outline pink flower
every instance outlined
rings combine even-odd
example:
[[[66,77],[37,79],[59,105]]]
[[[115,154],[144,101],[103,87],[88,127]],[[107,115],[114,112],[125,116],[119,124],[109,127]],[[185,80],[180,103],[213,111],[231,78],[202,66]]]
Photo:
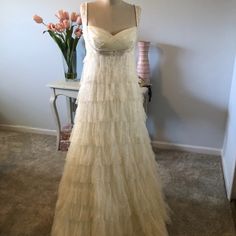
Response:
[[[65,28],[69,28],[70,26],[70,21],[68,20],[63,20],[64,29]]]
[[[56,31],[56,29],[55,24],[51,23],[50,22],[47,26],[48,30],[55,31]]]
[[[69,20],[69,13],[65,11],[61,10],[60,9],[56,15],[55,13],[56,17],[61,21],[59,22],[63,22],[63,20]]]
[[[76,21],[77,24],[80,25],[82,24],[82,19],[80,15],[78,15]]]
[[[82,29],[78,28],[77,28],[74,33],[75,33],[75,34],[79,39],[81,37],[82,33]]]
[[[59,10],[57,14],[54,15],[60,20],[63,18],[64,20],[64,17],[63,10]]]
[[[76,22],[78,16],[79,16],[76,12],[72,12],[71,15],[71,20],[72,22]]]
[[[43,21],[42,17],[38,16],[39,15],[34,15],[33,18],[34,21],[39,24],[43,23]]]
[[[62,12],[64,13],[64,16],[66,20],[69,20],[69,13],[66,11]]]
[[[56,31],[61,32],[62,32],[66,29],[65,28],[63,23],[58,23],[54,25],[56,26],[55,27]]]

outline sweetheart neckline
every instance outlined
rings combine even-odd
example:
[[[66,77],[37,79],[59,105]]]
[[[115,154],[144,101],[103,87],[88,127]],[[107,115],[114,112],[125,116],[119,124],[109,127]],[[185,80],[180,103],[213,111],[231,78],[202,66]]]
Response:
[[[99,27],[92,25],[86,25],[86,27],[91,27],[89,28],[93,27],[91,28],[96,28],[102,31],[107,33],[108,34],[112,37],[114,37],[120,34],[121,33],[122,33],[128,30],[135,29],[133,28],[137,29],[137,26],[134,26],[126,28],[114,34],[113,34],[106,30],[100,27]]]

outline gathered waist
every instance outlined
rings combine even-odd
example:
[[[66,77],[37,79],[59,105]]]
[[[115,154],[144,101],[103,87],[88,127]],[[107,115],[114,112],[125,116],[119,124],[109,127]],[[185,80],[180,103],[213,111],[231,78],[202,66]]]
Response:
[[[103,50],[93,49],[91,48],[86,50],[86,54],[83,60],[84,64],[89,58],[93,58],[95,57],[99,58],[104,57],[109,60],[110,56],[112,58],[116,57],[122,59],[122,57],[126,57],[130,55],[132,58],[134,55],[134,47],[131,47],[127,49],[117,50]]]

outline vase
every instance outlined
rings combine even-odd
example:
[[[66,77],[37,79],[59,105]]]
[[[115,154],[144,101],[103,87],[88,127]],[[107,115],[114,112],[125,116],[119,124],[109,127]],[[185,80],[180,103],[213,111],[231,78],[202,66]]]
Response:
[[[66,81],[76,80],[77,78],[77,57],[76,50],[71,53],[65,58],[64,54],[62,55],[63,61],[64,74],[65,76]]]
[[[138,41],[138,56],[137,69],[137,73],[140,81],[138,82],[142,85],[149,85],[150,83],[150,68],[148,55],[149,51],[150,43],[149,41]]]

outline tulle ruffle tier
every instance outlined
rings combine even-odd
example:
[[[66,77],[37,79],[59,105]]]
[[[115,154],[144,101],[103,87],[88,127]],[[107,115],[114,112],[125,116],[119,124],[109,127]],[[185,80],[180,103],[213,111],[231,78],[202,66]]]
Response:
[[[152,149],[148,132],[146,126],[146,116],[143,106],[143,96],[136,77],[135,68],[132,63],[133,51],[119,56],[102,56],[98,54],[86,55],[80,89],[77,100],[77,107],[74,125],[70,139],[71,143],[67,155],[63,175],[59,187],[54,220],[52,231],[52,236],[168,236],[165,223],[170,221],[169,215],[170,209],[165,200],[158,171],[159,166],[155,160],[155,155]],[[85,62],[89,55],[89,63]]]

